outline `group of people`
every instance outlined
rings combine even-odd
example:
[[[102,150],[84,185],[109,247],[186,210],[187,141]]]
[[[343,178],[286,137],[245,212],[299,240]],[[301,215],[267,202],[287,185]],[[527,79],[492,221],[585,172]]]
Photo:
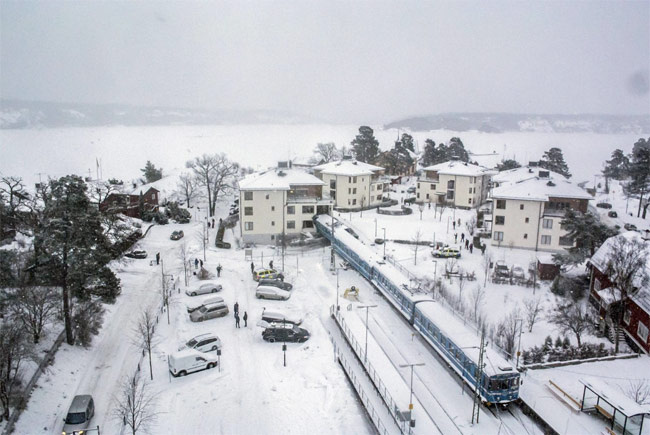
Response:
[[[235,302],[234,307],[235,326],[236,328],[240,328],[239,306],[238,302]],[[245,326],[246,328],[247,326],[247,322],[248,316],[246,311],[245,310],[242,319],[244,320]]]

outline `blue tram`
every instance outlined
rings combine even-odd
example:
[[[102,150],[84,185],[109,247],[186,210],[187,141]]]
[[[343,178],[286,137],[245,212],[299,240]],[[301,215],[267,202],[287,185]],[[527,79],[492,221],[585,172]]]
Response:
[[[348,233],[342,224],[327,215],[314,216],[314,222],[318,232],[332,242],[336,252],[377,288],[425,339],[448,364],[473,389],[479,388],[479,392],[484,402],[505,404],[518,399],[518,394],[520,375],[500,354],[490,348],[486,349],[481,379],[477,382],[480,339],[475,332],[437,302],[427,296],[415,295],[409,290],[409,280],[393,266],[383,261],[383,257]],[[332,240],[331,227],[333,223],[336,237]]]

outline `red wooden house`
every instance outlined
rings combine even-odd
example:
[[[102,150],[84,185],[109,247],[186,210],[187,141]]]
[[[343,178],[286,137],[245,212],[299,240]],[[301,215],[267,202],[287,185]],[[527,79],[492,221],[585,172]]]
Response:
[[[140,215],[140,200],[141,196],[144,206],[144,211],[158,211],[159,191],[151,186],[146,192],[138,194],[133,194],[111,193],[102,202],[99,207],[100,211],[105,212],[109,211],[112,212],[124,214],[130,217],[137,218],[143,218]]]
[[[613,340],[614,336],[613,322],[608,313],[609,305],[621,299],[621,293],[619,289],[614,288],[606,273],[608,260],[615,237],[635,238],[643,241],[648,247],[648,252],[650,253],[650,239],[635,232],[627,232],[609,239],[596,251],[590,262],[591,269],[590,290],[590,301],[600,315],[599,328]],[[631,295],[625,299],[624,324],[623,332],[627,343],[635,350],[639,350],[647,354],[650,353],[650,284],[646,283],[639,288]],[[646,273],[650,274],[650,255],[646,259]]]

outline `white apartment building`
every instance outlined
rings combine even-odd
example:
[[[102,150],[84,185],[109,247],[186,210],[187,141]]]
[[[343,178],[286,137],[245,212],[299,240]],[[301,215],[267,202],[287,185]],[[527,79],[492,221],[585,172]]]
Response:
[[[502,171],[497,173],[491,177],[491,184],[493,188],[500,187],[507,184],[511,184],[523,181],[529,179],[539,177],[541,172],[543,177],[547,177],[553,180],[559,179],[560,180],[569,180],[565,177],[558,173],[534,166],[528,166]]]
[[[453,207],[468,208],[476,208],[485,201],[488,195],[490,177],[496,172],[481,166],[456,160],[446,162],[423,168],[423,175],[417,180],[416,197],[416,202],[445,203]]]
[[[559,175],[555,176],[544,170],[538,171],[537,175],[517,182],[507,182],[492,190],[492,246],[498,246],[531,249],[537,251],[559,252],[574,245],[565,237],[566,233],[561,227],[560,223],[564,216],[566,210],[570,208],[586,214],[588,206],[588,201],[592,198],[586,191]]]
[[[303,232],[315,232],[312,217],[317,214],[325,214],[330,212],[332,201],[323,192],[324,182],[312,175],[301,170],[288,168],[278,168],[247,176],[239,182],[240,226],[242,238],[245,243],[253,243],[276,244],[281,242],[283,233],[287,239],[298,237]]]
[[[330,197],[334,202],[335,208],[345,210],[356,210],[366,207],[376,206],[384,202],[384,195],[388,193],[389,178],[384,175],[384,168],[354,160],[345,156],[341,161],[331,162],[314,167],[314,175],[323,181]]]

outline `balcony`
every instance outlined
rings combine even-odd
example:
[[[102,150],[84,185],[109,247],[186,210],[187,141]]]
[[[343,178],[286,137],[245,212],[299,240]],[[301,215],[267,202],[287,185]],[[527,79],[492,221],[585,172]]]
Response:
[[[287,194],[287,204],[323,204],[325,205],[330,204],[334,201],[327,195],[315,196],[317,195],[305,195]]]
[[[543,213],[543,216],[552,217],[556,217],[560,218],[564,217],[566,212],[567,208],[561,207],[551,207],[545,206]]]

